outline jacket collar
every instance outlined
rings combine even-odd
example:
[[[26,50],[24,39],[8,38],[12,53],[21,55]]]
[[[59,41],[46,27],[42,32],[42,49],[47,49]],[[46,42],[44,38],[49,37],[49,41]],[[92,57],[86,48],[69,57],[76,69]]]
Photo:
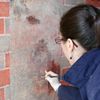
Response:
[[[86,53],[74,63],[67,73],[65,73],[65,75],[61,78],[64,80],[72,84],[77,87],[80,87],[84,85],[88,80],[94,71],[95,71],[97,63],[100,63],[100,49],[96,48],[92,50],[91,50]]]

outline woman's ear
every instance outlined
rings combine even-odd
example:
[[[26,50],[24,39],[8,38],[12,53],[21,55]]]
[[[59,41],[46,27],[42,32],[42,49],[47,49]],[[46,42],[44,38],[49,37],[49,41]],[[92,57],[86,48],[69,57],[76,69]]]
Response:
[[[65,44],[68,51],[71,52],[73,51],[74,47],[73,41],[69,38],[69,40],[68,38]]]

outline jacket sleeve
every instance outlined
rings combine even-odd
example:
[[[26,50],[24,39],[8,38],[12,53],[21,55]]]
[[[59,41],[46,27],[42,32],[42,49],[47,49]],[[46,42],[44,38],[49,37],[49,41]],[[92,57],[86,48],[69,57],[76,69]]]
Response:
[[[88,100],[100,100],[100,64],[99,64],[95,71],[91,76],[88,82],[86,87]]]
[[[95,100],[100,100],[100,88],[99,90],[96,94],[95,96]]]
[[[61,100],[82,100],[81,97],[80,93],[78,88],[73,87],[69,86],[63,86],[61,85],[58,89],[58,99]]]

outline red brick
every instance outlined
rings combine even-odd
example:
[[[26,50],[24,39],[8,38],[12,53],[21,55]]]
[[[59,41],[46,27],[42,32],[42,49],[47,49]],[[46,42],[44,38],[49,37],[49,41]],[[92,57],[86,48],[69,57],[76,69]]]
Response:
[[[0,34],[3,33],[4,33],[4,19],[0,19]]]
[[[91,4],[97,7],[100,7],[100,1],[98,0],[87,0],[85,1],[89,4]]]
[[[0,2],[0,17],[8,17],[9,15],[9,2]]]
[[[5,60],[6,66],[6,67],[10,67],[10,53],[8,53],[4,56],[6,56],[5,58],[6,62]]]
[[[5,100],[4,93],[4,89],[2,87],[0,90],[0,100]]]
[[[9,69],[4,70],[0,71],[0,87],[7,85],[11,84],[10,83],[10,73]]]

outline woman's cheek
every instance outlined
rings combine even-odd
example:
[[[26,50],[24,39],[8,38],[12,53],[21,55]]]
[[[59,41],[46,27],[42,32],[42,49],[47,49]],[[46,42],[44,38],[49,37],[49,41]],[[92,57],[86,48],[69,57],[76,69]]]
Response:
[[[66,58],[68,58],[68,52],[66,47],[62,44],[61,43],[62,50]]]

